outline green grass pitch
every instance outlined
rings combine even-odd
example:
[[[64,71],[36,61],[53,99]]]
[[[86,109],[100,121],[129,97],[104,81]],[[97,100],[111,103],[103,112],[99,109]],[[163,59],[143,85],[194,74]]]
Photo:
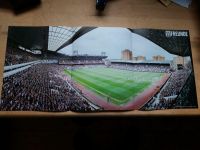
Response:
[[[97,66],[98,67],[92,68],[87,67],[74,70],[68,70],[66,69],[64,70],[65,74],[70,75],[73,80],[83,85],[88,89],[94,92],[99,95],[105,99],[105,101],[109,100],[112,103],[116,105],[123,105],[127,103],[139,94],[152,85],[152,83],[157,81],[161,79],[164,74],[164,73],[139,72],[135,72],[126,70],[122,70]]]

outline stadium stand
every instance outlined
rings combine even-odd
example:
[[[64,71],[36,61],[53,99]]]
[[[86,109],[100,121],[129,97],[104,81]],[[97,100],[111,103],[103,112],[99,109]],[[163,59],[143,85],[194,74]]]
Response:
[[[39,64],[31,66],[27,69],[13,75],[9,77],[4,78],[4,83],[2,91],[2,95],[0,105],[0,109],[6,111],[13,110],[22,110],[26,111],[29,110],[34,111],[32,110],[41,111],[53,111],[57,112],[70,110],[75,111],[84,111],[97,110],[100,108],[92,106],[85,98],[80,96],[75,90],[71,88],[67,81],[63,79],[63,74],[62,74],[64,66],[55,64]]]
[[[197,101],[195,101],[197,98],[195,92],[196,92],[195,85],[194,87],[195,83],[194,72],[191,72],[190,77],[189,75],[188,79],[185,84],[176,100],[176,108],[180,108],[187,107],[187,108],[189,107],[194,108],[194,106],[198,106],[198,105]],[[191,86],[192,85],[194,86]]]
[[[170,77],[166,83],[162,88],[159,93],[158,93],[147,103],[140,109],[142,110],[146,110],[159,109],[163,109],[176,108],[178,103],[177,98],[177,97],[180,93],[187,80],[191,73],[191,71],[192,70],[184,68],[186,69],[177,70],[174,72],[172,72]]]
[[[72,56],[67,58],[69,59],[63,58],[59,59],[59,64],[74,65],[87,65],[100,64],[104,64],[103,58],[104,59],[108,56],[90,56],[80,55],[78,56]]]
[[[8,48],[8,50],[6,52],[5,66],[9,66],[13,65],[26,63],[40,60],[56,60],[64,58],[70,59],[72,57],[63,54],[55,53],[57,52],[47,51],[43,51],[42,54],[35,54],[16,48]]]
[[[8,48],[6,52],[5,62],[5,66],[8,66],[17,64],[26,63],[31,61],[35,61],[39,59],[40,59],[40,55],[35,55],[25,51],[19,50],[21,49],[12,48]]]
[[[51,51],[43,51],[42,54],[34,54],[21,49],[11,47],[6,52],[6,57],[4,71],[4,75],[2,93],[0,103],[0,109],[6,111],[12,110],[37,111],[53,111],[58,112],[70,110],[73,111],[96,111],[102,108],[93,104],[79,93],[78,89],[75,89],[65,77],[67,76],[63,74],[64,67],[66,68],[73,64],[81,65],[90,64],[103,64],[102,60],[106,56],[69,56],[55,52]],[[67,65],[60,65],[61,59],[64,64],[69,64]]]
[[[137,64],[133,63],[111,63],[113,64],[109,67],[125,70],[123,69],[132,71],[147,72],[161,72],[166,73],[168,72],[169,74],[170,70],[170,65],[154,64],[140,63],[142,64],[135,63]]]

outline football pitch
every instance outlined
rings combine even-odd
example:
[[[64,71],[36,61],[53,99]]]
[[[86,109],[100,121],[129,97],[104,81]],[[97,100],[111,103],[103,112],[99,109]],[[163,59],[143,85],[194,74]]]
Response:
[[[126,104],[130,101],[134,100],[134,96],[135,97],[151,86],[152,84],[153,83],[159,80],[163,77],[164,73],[141,72],[135,72],[126,70],[122,70],[111,68],[109,68],[98,66],[94,68],[92,68],[86,67],[73,70],[68,70],[66,69],[63,71],[75,81],[82,85],[89,90],[92,91],[100,96],[106,101],[108,101],[113,104],[122,106]]]

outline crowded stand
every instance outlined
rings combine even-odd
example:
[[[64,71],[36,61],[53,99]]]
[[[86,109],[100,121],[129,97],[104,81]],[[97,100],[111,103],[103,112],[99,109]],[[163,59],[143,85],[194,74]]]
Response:
[[[105,63],[101,60],[89,60],[91,61],[85,60],[61,60],[60,59],[59,64],[74,65],[83,65],[98,64],[102,64]]]
[[[173,73],[172,74],[167,83],[165,88],[161,91],[160,95],[162,96],[160,97],[166,97],[174,95],[178,95],[179,93],[179,92],[183,86],[189,75],[191,71],[186,69],[182,69],[184,70],[178,70]]]
[[[23,51],[23,50],[12,48],[8,48],[6,52],[5,62],[5,66],[8,66],[18,64],[29,62],[38,60],[38,58],[39,60],[41,56],[32,54],[28,52]]]
[[[153,64],[138,64],[134,63],[126,64],[119,63],[121,64],[116,63],[112,63],[110,67],[118,69],[127,70],[133,71],[144,72],[159,72],[163,73],[161,72],[165,73],[170,72],[170,65]]]
[[[180,93],[188,78],[191,72],[191,70],[189,69],[180,69],[182,70],[177,70],[171,74],[170,78],[168,80],[159,92],[147,103],[142,107],[142,111],[143,110],[161,109],[174,108],[176,107],[178,102],[177,101],[177,97]]]
[[[1,99],[0,104],[0,109],[7,111],[12,110],[12,111],[16,110],[32,111],[36,110],[37,111],[53,111],[57,112],[70,110],[73,111],[86,111],[97,110],[91,104],[74,89],[70,85],[68,81],[64,79],[63,68],[65,66],[54,64],[38,64],[32,66],[29,68],[13,75],[9,77],[4,78],[4,82],[3,86]]]
[[[85,55],[81,56],[82,55],[78,56],[71,56],[70,58],[66,59],[67,58],[63,59],[64,58],[59,59],[59,64],[74,65],[85,65],[100,64],[104,64],[104,63],[103,59],[107,57],[105,56],[83,56]]]
[[[10,48],[6,51],[6,53],[5,66],[9,66],[19,64],[30,62],[38,60],[57,60],[63,58],[71,59],[71,57],[66,55],[57,53],[52,51],[46,51],[41,53],[43,54],[34,54],[20,49]]]
[[[197,99],[196,94],[195,95],[196,90],[195,86],[191,86],[191,85],[195,85],[194,72],[192,72],[188,78],[185,84],[176,100],[176,108],[189,107],[195,107],[195,106],[197,107],[198,106],[197,101],[194,101]]]

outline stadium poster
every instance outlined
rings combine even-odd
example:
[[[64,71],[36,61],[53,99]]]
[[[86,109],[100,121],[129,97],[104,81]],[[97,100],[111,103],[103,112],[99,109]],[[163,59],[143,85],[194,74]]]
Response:
[[[193,108],[198,108],[193,67],[189,35],[189,31],[185,30],[136,29],[108,27],[75,27],[55,26],[33,27],[19,27],[13,26],[8,28],[8,35],[3,78],[3,84],[1,92],[0,111],[34,111],[57,112],[72,111],[79,112],[114,111],[139,110],[144,111],[166,109]]]

